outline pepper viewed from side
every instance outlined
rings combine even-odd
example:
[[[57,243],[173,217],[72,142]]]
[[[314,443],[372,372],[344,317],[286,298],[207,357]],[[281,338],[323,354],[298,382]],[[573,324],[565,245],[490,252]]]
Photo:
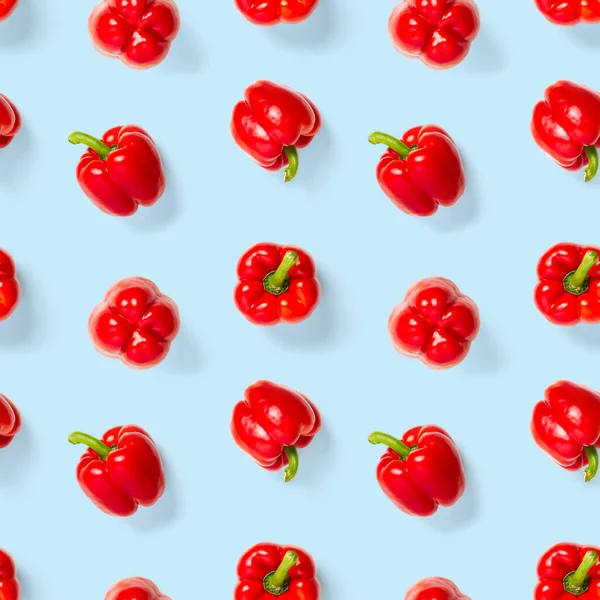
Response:
[[[556,25],[567,26],[572,26],[581,23],[596,23],[600,21],[600,2],[597,0],[535,0],[535,5],[548,21]]]
[[[11,400],[3,394],[0,394],[0,449],[6,447],[11,443],[21,427],[22,421],[20,412]]]
[[[256,25],[267,26],[272,26],[281,23],[298,23],[308,18],[317,7],[319,0],[235,0],[235,4],[239,11],[244,15],[247,20]]]
[[[21,288],[17,278],[15,262],[10,254],[4,250],[0,248],[0,323],[10,317],[16,309],[19,303],[21,295]]]
[[[21,594],[21,587],[17,577],[16,567],[13,558],[4,550],[0,549],[0,597],[3,600],[20,600]]]
[[[7,147],[13,140],[16,135],[20,130],[22,125],[22,119],[19,111],[13,102],[3,94],[0,94],[0,149]]]

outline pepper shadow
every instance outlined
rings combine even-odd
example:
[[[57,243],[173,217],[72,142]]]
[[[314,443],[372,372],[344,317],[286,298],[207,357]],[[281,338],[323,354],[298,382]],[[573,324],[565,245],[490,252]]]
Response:
[[[185,20],[182,20],[181,28],[176,38],[173,42],[168,56],[161,65],[166,73],[170,75],[191,75],[199,73],[204,66],[203,54],[200,49],[198,43],[198,37],[193,35],[191,30],[185,24]]]
[[[473,374],[499,373],[506,368],[508,362],[506,354],[500,348],[485,324],[483,324],[477,336],[473,342],[469,353],[462,364],[467,371]]]
[[[321,299],[314,313],[306,320],[297,324],[287,324],[283,323],[267,329],[267,333],[275,343],[290,348],[313,348],[317,346],[324,346],[334,344],[340,331],[336,312],[330,302],[331,296],[330,286],[320,271],[318,277],[321,287]]]
[[[296,480],[284,485],[291,486],[295,483],[300,487],[315,488],[318,484],[331,476],[332,455],[332,451],[334,447],[328,427],[324,423],[319,431],[314,437],[310,444],[306,447],[298,450],[300,463],[298,474]],[[327,460],[323,460],[326,456]]]
[[[497,40],[494,34],[485,23],[482,23],[479,34],[473,42],[470,51],[463,64],[467,72],[480,75],[485,73],[496,74],[505,70],[508,65],[508,61],[502,50],[502,46]]]
[[[571,43],[585,50],[596,50],[600,48],[600,37],[598,34],[598,24],[581,23],[575,26],[564,27],[565,33]]]
[[[181,496],[180,488],[177,477],[174,473],[169,460],[164,454],[161,449],[159,449],[165,473],[166,481],[166,486],[164,494],[155,505],[147,508],[140,507],[136,514],[129,518],[128,522],[135,531],[150,533],[168,528],[176,522],[180,513],[179,499]]]
[[[582,323],[578,325],[568,328],[566,333],[572,343],[578,346],[589,350],[600,351],[600,326],[591,324]]]
[[[200,372],[203,362],[201,353],[199,347],[187,326],[182,325],[179,333],[173,342],[167,358],[165,361],[165,367],[170,373],[181,374],[194,374]]]
[[[0,451],[0,492],[5,492],[9,488],[17,486],[20,483],[31,468],[33,461],[33,452],[32,439],[27,422],[24,421],[19,432],[15,436],[10,445]]]
[[[22,178],[31,164],[31,159],[33,151],[33,143],[32,136],[27,123],[23,123],[20,129],[9,146],[0,150],[0,185],[5,186],[11,186],[15,183],[17,179]]]
[[[21,561],[18,565],[18,579],[21,587],[20,596],[19,595],[20,600],[38,600],[42,594],[41,590],[37,585],[37,580],[35,577],[31,577],[27,568],[24,568]]]
[[[22,269],[18,268],[17,275],[21,288],[21,297],[18,305],[13,314],[5,321],[0,324],[0,351],[5,348],[10,349],[16,346],[29,344],[35,339],[37,331],[37,318],[33,306],[33,298],[41,297],[31,289],[27,275],[24,275]]]
[[[8,19],[0,24],[0,46],[13,47],[16,45],[27,42],[32,38],[38,29],[39,7],[33,8],[34,0],[21,0],[14,12]]]
[[[463,529],[476,523],[481,513],[481,504],[477,480],[474,476],[464,455],[461,449],[461,454],[467,482],[465,491],[463,495],[454,506],[448,507],[439,507],[438,511],[431,517],[427,519],[428,525],[438,532],[448,532]]]

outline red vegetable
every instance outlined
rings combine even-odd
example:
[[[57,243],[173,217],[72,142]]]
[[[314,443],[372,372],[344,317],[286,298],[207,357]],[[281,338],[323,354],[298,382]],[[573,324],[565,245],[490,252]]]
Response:
[[[16,268],[13,258],[5,251],[0,248],[0,322],[5,320],[14,312],[18,305],[21,293],[20,289],[20,285],[16,275]]]
[[[568,170],[577,170],[587,165],[584,174],[585,181],[589,183],[595,176],[598,169],[598,154],[596,146],[600,138],[600,94],[588,87],[571,82],[560,80],[548,87],[544,93],[544,100],[537,103],[533,111],[530,127],[535,143],[559,165]]]
[[[238,283],[234,295],[235,304],[240,312],[252,323],[257,325],[270,326],[282,322],[297,323],[309,317],[317,306],[320,296],[320,288],[316,275],[316,267],[311,256],[300,248],[269,243],[259,243],[252,247],[240,258],[237,268]]]
[[[600,294],[600,266],[598,262],[600,248],[589,246],[581,246],[570,243],[560,243],[552,247],[540,258],[537,268],[538,281],[534,294],[535,303],[538,309],[547,320],[556,325],[571,326],[581,322],[594,323],[600,321],[600,304],[597,300]]]
[[[321,427],[320,413],[313,403],[304,395],[280,384],[267,381],[259,381],[245,389],[244,399],[235,405],[230,426],[235,443],[260,466],[271,471],[278,470],[287,465],[284,476],[286,482],[291,481],[297,473],[299,459],[297,449],[308,446]]]
[[[381,458],[377,468],[377,479],[383,491],[399,509],[409,515],[425,517],[433,515],[438,509],[439,505],[446,507],[454,505],[463,494],[465,489],[465,474],[459,453],[453,440],[445,430],[433,425],[415,427],[407,431],[400,440],[386,433],[374,432],[368,437],[371,444],[386,444],[388,448]]]
[[[536,6],[549,22],[558,25],[570,26],[580,23],[595,23],[600,21],[600,2],[597,0],[535,0]]]
[[[178,8],[173,0],[105,0],[99,3],[90,16],[88,25],[89,35],[96,50],[106,56],[119,59],[130,68],[145,69],[155,66],[165,59],[170,49],[171,44],[179,32],[180,20]]]
[[[98,508],[109,515],[126,517],[135,513],[140,505],[146,507],[154,505],[163,494],[165,487],[165,475],[158,450],[149,434],[140,427],[132,425],[114,427],[106,432],[100,440],[82,432],[74,432],[68,437],[71,444],[84,444],[89,447],[82,456],[77,467],[77,479],[83,491]]]
[[[21,596],[20,591],[20,585],[17,577],[15,563],[11,556],[5,551],[0,549],[0,597],[3,600],[19,600]]]
[[[120,581],[111,586],[106,595],[104,600],[169,600],[171,599],[161,593],[157,586],[151,581],[147,579],[139,577],[132,577]]]
[[[146,131],[134,125],[115,127],[107,131],[101,140],[81,132],[74,132],[68,137],[71,144],[86,144],[88,148],[79,161],[77,168],[77,179],[86,196],[103,212],[116,216],[129,216],[135,213],[140,205],[145,207],[154,205],[163,194],[166,184],[162,162],[157,148],[152,139]]]
[[[312,558],[309,554],[299,548],[288,546],[281,546],[270,543],[260,543],[250,548],[239,560],[237,567],[237,574],[238,582],[234,594],[234,600],[267,600],[279,596],[285,600],[319,600],[320,594],[320,585],[316,577],[316,567]]]
[[[109,357],[119,359],[130,368],[143,369],[155,366],[164,360],[168,353],[172,342],[178,334],[180,325],[179,311],[175,303],[168,297],[162,294],[155,284],[148,279],[135,277],[123,279],[110,287],[104,299],[92,312],[88,324],[90,336],[95,347],[99,352]]]
[[[287,165],[284,175],[285,182],[289,182],[296,176],[299,159],[297,149],[307,147],[321,127],[320,113],[311,101],[303,95],[285,86],[267,81],[258,81],[245,90],[243,101],[238,102],[234,108],[231,123],[231,132],[237,145],[262,167],[268,170],[275,171]]]
[[[440,577],[432,577],[421,580],[410,587],[405,597],[405,600],[469,600],[471,599],[461,593],[457,586],[450,580]]]
[[[318,0],[235,0],[236,7],[251,23],[264,26],[270,26],[282,23],[297,23],[302,21],[309,17],[318,5]]]
[[[598,562],[599,548],[587,546],[580,546],[569,543],[561,543],[552,547],[540,558],[537,568],[538,581],[534,595],[534,600],[573,600],[577,597],[581,600],[593,600],[600,597],[600,566]]]
[[[388,329],[393,343],[397,351],[412,358],[417,358],[429,367],[440,369],[453,367],[464,360],[479,330],[480,322],[477,305],[468,297],[462,294],[454,283],[444,278],[435,277],[422,280],[410,287],[403,302],[396,307],[389,318]]]
[[[17,7],[19,0],[3,0],[0,3],[0,22],[6,20],[14,11]]]
[[[14,437],[19,431],[21,427],[21,415],[17,408],[4,394],[0,394],[0,448],[5,448],[12,442]]]
[[[18,133],[21,128],[22,122],[20,113],[15,105],[4,95],[0,93],[0,148],[4,148],[10,144],[13,140],[14,136]]]
[[[419,59],[429,67],[439,69],[450,68],[461,62],[469,52],[471,44],[479,32],[480,24],[479,12],[476,4],[471,0],[438,0],[434,2],[427,0],[403,0],[394,10],[390,17],[388,27],[390,36],[397,51],[406,56]]]
[[[402,140],[381,132],[374,132],[368,137],[371,144],[386,144],[388,148],[381,158],[377,168],[377,178],[384,193],[405,213],[416,216],[430,216],[436,212],[439,205],[452,206],[462,195],[466,187],[464,170],[459,152],[449,134],[435,125],[413,127],[403,135]]]
[[[537,403],[534,409],[531,422],[531,432],[537,445],[559,465],[568,470],[578,470],[587,465],[584,478],[587,483],[595,477],[598,470],[598,454],[597,447],[600,443],[600,394],[590,388],[568,381],[559,381],[545,389],[545,399]]]

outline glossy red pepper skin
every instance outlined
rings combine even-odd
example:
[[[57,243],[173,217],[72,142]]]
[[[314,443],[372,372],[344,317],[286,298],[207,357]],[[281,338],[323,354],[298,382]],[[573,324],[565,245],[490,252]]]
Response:
[[[22,421],[20,413],[16,406],[4,394],[0,394],[0,449],[8,446],[13,440],[15,436],[20,430]]]
[[[3,0],[0,4],[0,22],[5,20],[10,17],[19,4],[19,0]]]
[[[600,597],[600,566],[597,559],[600,548],[589,546],[581,546],[570,543],[560,543],[549,549],[540,559],[537,566],[537,575],[538,581],[534,594],[534,600],[595,600]],[[571,574],[577,571],[584,561],[588,561],[583,574],[587,574],[581,587],[577,586],[573,590],[570,582]]]
[[[165,475],[158,449],[149,434],[140,427],[133,425],[115,427],[109,430],[98,440],[80,432],[72,433],[68,440],[74,444],[85,444],[89,447],[81,457],[76,470],[78,483],[88,498],[101,510],[107,514],[114,516],[126,517],[134,514],[140,505],[146,507],[152,506],[160,499],[165,489]]]
[[[311,256],[305,251],[297,247],[276,245],[272,243],[259,243],[247,250],[238,262],[237,269],[238,282],[234,294],[234,300],[237,308],[247,320],[256,325],[271,326],[282,322],[289,323],[298,323],[308,318],[316,308],[320,298],[320,286],[316,276],[316,266]],[[287,270],[280,286],[269,286],[269,279],[284,263],[291,254],[297,255],[296,262]]]
[[[545,389],[544,399],[535,405],[530,426],[531,432],[536,444],[563,468],[574,471],[586,466],[585,481],[590,481],[596,474],[598,466],[598,457],[597,448],[600,444],[600,394],[590,388],[568,381],[560,380]]]
[[[281,23],[298,23],[308,18],[317,7],[319,0],[235,0],[235,4],[239,11],[244,15],[247,20],[256,25],[267,26],[272,26]]]
[[[278,597],[284,600],[320,600],[320,585],[317,577],[315,563],[311,556],[300,548],[289,546],[282,546],[271,543],[261,543],[252,547],[241,556],[238,562],[237,573],[238,582],[234,592],[234,600],[274,600]],[[283,561],[287,553],[293,553],[298,556],[295,563],[288,571],[288,576],[284,586],[288,590],[281,593],[273,594],[266,590],[265,580],[269,575],[276,571]]]
[[[234,108],[230,127],[233,138],[237,145],[259,165],[267,170],[276,171],[286,166],[285,180],[289,181],[296,176],[298,158],[297,149],[308,146],[321,127],[321,116],[314,104],[302,94],[282,85],[268,81],[257,81],[245,90],[244,99],[236,104]],[[288,161],[291,155],[293,162]]]
[[[395,308],[389,319],[388,327],[390,336],[396,350],[406,356],[418,359],[430,368],[443,369],[452,367],[463,361],[467,355],[480,327],[479,311],[474,301],[467,296],[463,295],[454,283],[444,278],[436,277],[421,280],[409,288],[404,301]]]
[[[230,427],[234,442],[260,466],[270,471],[275,471],[289,465],[288,455],[292,457],[292,462],[286,470],[285,480],[290,481],[295,476],[298,461],[296,449],[308,446],[321,427],[321,416],[315,405],[304,395],[285,386],[268,381],[258,381],[245,389],[244,399],[236,404],[233,411]]]
[[[166,179],[159,151],[152,139],[146,131],[135,125],[113,127],[105,133],[100,141],[79,132],[72,133],[69,139],[72,143],[92,144],[81,157],[76,170],[78,182],[87,197],[101,210],[109,215],[126,217],[135,213],[139,206],[149,207],[155,204],[165,191]]]
[[[411,516],[428,517],[437,512],[439,506],[449,507],[455,504],[463,494],[465,489],[465,475],[460,455],[454,442],[446,431],[435,425],[414,427],[406,432],[400,441],[379,431],[370,435],[369,442],[376,444],[382,443],[389,446],[379,461],[377,468],[377,479],[386,496],[403,512]]]
[[[16,567],[13,558],[5,551],[0,548],[0,597],[3,600],[20,600],[21,594],[20,584],[17,578]]]
[[[530,127],[533,138],[537,145],[560,166],[568,170],[578,170],[587,165],[585,176],[586,182],[594,178],[597,168],[597,153],[596,146],[600,138],[600,94],[588,87],[568,81],[560,80],[549,86],[544,93],[544,99],[535,105],[532,115]],[[592,161],[590,164],[590,153],[592,153]]]
[[[369,139],[372,143],[390,144],[377,165],[377,177],[379,184],[384,192],[400,210],[410,215],[424,217],[432,215],[437,211],[439,206],[452,206],[463,195],[466,185],[466,180],[461,158],[455,143],[446,131],[435,125],[414,127],[406,132],[400,140],[379,132],[372,133]]]
[[[402,54],[411,58],[417,58],[430,68],[439,69],[450,68],[462,62],[469,52],[471,44],[478,34],[480,26],[479,12],[476,4],[471,0],[439,0],[435,2],[428,0],[403,0],[392,12],[388,24],[389,34],[396,50]]]
[[[151,581],[147,579],[139,577],[133,577],[124,579],[116,583],[110,588],[105,596],[105,600],[170,600],[170,598],[160,592],[157,586]]]
[[[12,101],[2,94],[0,94],[0,148],[4,148],[10,144],[21,128],[22,122],[21,116],[19,111]]]
[[[16,267],[13,259],[10,254],[4,250],[0,249],[0,322],[5,320],[10,317],[17,307],[19,303],[21,294],[21,288],[16,273]]]
[[[569,243],[559,243],[547,250],[538,262],[537,269],[538,282],[534,292],[534,300],[537,308],[546,319],[555,325],[570,326],[580,323],[595,323],[600,321],[600,268],[597,257],[600,253],[600,248]],[[573,277],[581,265],[583,267],[581,285],[572,285]]]
[[[535,0],[535,5],[548,21],[556,25],[569,26],[575,25],[579,23],[596,23],[600,21],[600,0]]]
[[[144,369],[156,366],[166,358],[172,343],[179,331],[180,325],[179,311],[175,303],[160,291],[156,285],[148,279],[135,277],[122,280],[110,287],[104,299],[92,312],[88,324],[89,334],[96,349],[107,357],[120,359],[126,366],[135,369]]]
[[[405,600],[470,600],[470,598],[463,594],[453,582],[445,578],[439,577],[431,577],[419,581],[410,587],[405,597]]]
[[[155,66],[165,59],[180,28],[180,18],[177,4],[172,0],[105,0],[97,5],[90,16],[88,26],[90,38],[96,50],[106,56],[119,59],[128,67],[136,69],[145,69]]]

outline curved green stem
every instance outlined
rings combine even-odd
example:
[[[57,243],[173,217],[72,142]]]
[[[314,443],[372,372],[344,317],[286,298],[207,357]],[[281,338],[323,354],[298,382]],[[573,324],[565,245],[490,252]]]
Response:
[[[106,159],[112,149],[99,139],[82,132],[76,131],[69,136],[68,141],[72,144],[83,144],[87,146],[97,153],[102,160]]]
[[[296,447],[292,445],[293,446],[285,446],[284,451],[288,460],[288,466],[284,473],[284,481],[289,482],[294,479],[297,473],[299,465],[299,458],[298,453]]]
[[[584,181],[587,182],[591,181],[596,175],[598,170],[599,164],[598,154],[596,146],[585,146],[584,151],[587,157],[588,161],[588,165],[584,172]]]
[[[580,295],[587,291],[589,287],[589,271],[597,264],[599,256],[597,252],[591,250],[586,252],[577,270],[567,274],[563,281],[565,291],[566,291],[574,295]]]
[[[296,551],[287,551],[282,560],[277,570],[270,573],[263,579],[263,583],[265,591],[271,594],[278,596],[286,592],[289,587],[289,571],[295,566],[299,557]]]
[[[98,439],[88,434],[81,432],[74,432],[69,436],[68,441],[72,444],[76,445],[79,444],[83,444],[87,446],[99,455],[101,459],[105,460],[111,451],[111,448]]]
[[[297,173],[299,166],[299,157],[298,152],[295,146],[285,146],[284,151],[288,160],[288,166],[284,172],[284,181],[288,182],[292,181],[295,177]]]
[[[388,434],[381,432],[374,432],[369,436],[368,441],[372,444],[385,444],[397,453],[402,460],[406,459],[412,449],[400,440]]]
[[[593,480],[597,473],[599,465],[599,462],[597,448],[594,446],[585,446],[584,450],[588,460],[588,466],[585,470],[584,477],[584,481],[587,482]]]
[[[275,295],[280,295],[286,291],[287,291],[289,284],[289,272],[296,264],[299,257],[297,252],[291,250],[286,252],[277,270],[268,274],[263,281],[265,291]]]
[[[368,139],[371,144],[384,144],[393,150],[403,159],[407,158],[411,150],[411,148],[397,138],[388,134],[377,131],[371,134]]]
[[[584,556],[582,561],[577,570],[568,574],[563,581],[565,591],[576,596],[583,594],[589,589],[589,572],[596,564],[598,560],[598,554],[594,551],[588,551]]]

